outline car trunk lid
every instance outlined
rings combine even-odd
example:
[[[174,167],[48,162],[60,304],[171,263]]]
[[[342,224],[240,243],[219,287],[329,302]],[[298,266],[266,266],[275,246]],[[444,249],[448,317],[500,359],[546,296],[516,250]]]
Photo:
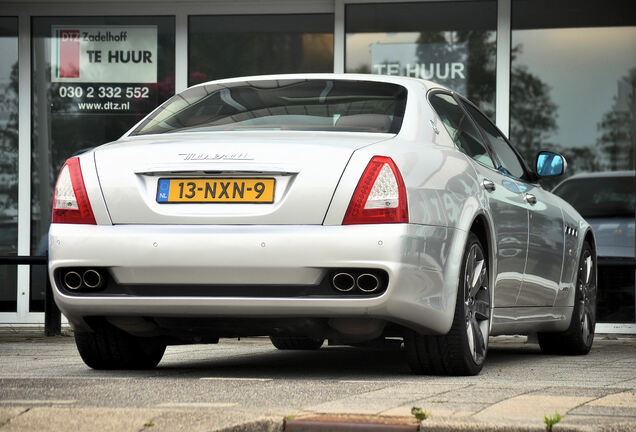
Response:
[[[98,148],[94,154],[100,185],[113,224],[322,224],[339,180],[354,150],[392,137],[392,134],[337,132],[261,132],[246,132],[182,133],[128,138]],[[191,202],[190,195],[196,200],[208,202]],[[170,189],[170,194],[165,190],[166,184]]]

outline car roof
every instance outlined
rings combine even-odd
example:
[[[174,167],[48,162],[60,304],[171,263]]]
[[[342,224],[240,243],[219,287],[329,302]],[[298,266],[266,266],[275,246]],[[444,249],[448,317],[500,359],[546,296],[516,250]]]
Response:
[[[636,170],[620,170],[618,171],[613,171],[591,172],[579,173],[572,176],[564,180],[564,182],[571,180],[587,178],[594,178],[617,177],[632,177],[636,175]]]
[[[552,189],[553,193],[554,192],[561,188],[563,185],[580,180],[591,179],[612,178],[631,177],[635,177],[636,171],[634,170],[620,170],[616,171],[612,171],[590,172],[579,173],[571,176],[563,180]]]
[[[301,74],[285,74],[263,75],[249,76],[223,79],[205,82],[192,87],[214,84],[225,84],[252,81],[275,80],[299,80],[303,79],[312,80],[322,80],[327,79],[364,81],[390,83],[402,85],[407,87],[414,84],[423,85],[426,89],[439,88],[452,91],[444,86],[434,82],[417,78],[392,75],[362,74],[354,73],[303,73]]]

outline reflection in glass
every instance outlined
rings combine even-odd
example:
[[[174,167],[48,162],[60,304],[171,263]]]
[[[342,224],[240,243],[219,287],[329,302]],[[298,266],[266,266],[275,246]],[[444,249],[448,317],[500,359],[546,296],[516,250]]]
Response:
[[[171,99],[140,124],[130,135],[137,135],[188,132],[275,130],[316,131],[348,131],[397,134],[400,130],[406,103],[406,88],[390,83],[316,79],[312,80],[264,80],[217,85],[208,84],[191,88]]]
[[[174,94],[174,17],[75,17],[71,18],[35,17],[32,22],[33,37],[32,44],[32,178],[31,199],[32,205],[31,252],[34,256],[46,254],[53,189],[59,170],[67,158],[83,150],[117,139],[151,110]],[[44,266],[32,266],[30,311],[42,311],[46,276]],[[108,40],[101,45],[96,42],[91,46],[84,36],[85,32],[97,41]],[[118,69],[110,68],[117,62],[126,63],[126,67]],[[94,51],[101,48],[101,62],[96,54],[88,54],[88,50]],[[82,39],[78,43],[74,34]],[[79,67],[76,71],[69,64]]]
[[[536,164],[536,171],[538,175],[543,177],[556,176],[563,174],[564,163],[563,158],[559,155],[551,152],[543,151],[538,154]]]
[[[555,188],[554,193],[566,200],[588,221],[594,230],[598,259],[598,319],[604,322],[623,323],[633,322],[636,318],[634,306],[636,297],[634,286],[634,277],[636,273],[634,266],[635,247],[636,177],[634,171],[616,171],[612,172],[583,174],[572,176]]]
[[[224,78],[253,75],[310,72],[333,72],[333,14],[287,14],[281,15],[194,16],[189,18],[189,85]]]
[[[636,17],[632,2],[621,0],[605,0],[600,10],[598,1],[556,2],[549,0],[512,0],[512,39],[510,121],[511,140],[527,159],[533,159],[542,148],[556,151],[564,155],[568,165],[566,176],[587,172],[592,174],[570,177],[555,191],[576,207],[591,225],[597,240],[598,266],[598,317],[601,322],[636,322],[634,307],[636,289],[634,285],[634,199],[636,192],[633,176],[636,144]],[[550,189],[563,178],[553,178],[540,182]],[[619,250],[628,252],[619,266],[614,261]]]
[[[17,221],[18,211],[17,207],[18,173],[18,63],[17,18],[9,17],[0,17],[0,74],[0,256],[17,255]],[[15,312],[17,308],[17,291],[16,266],[0,265],[0,312]]]
[[[575,7],[569,4],[545,1],[514,0],[513,4],[512,31],[513,55],[511,65],[511,140],[527,160],[534,160],[539,150],[548,149],[562,153],[568,162],[568,175],[586,171],[633,169],[636,144],[636,14],[623,13],[620,7],[627,2],[607,1],[603,7],[603,14],[598,13],[597,3],[586,1],[577,2]],[[543,10],[540,15],[529,13],[533,10]]]
[[[446,86],[466,96],[492,118],[494,117],[496,57],[496,1],[468,1],[464,2],[433,2],[419,3],[355,4],[346,6],[346,72],[351,72],[409,76],[430,80]]]
[[[460,151],[479,162],[489,167],[494,169],[494,164],[485,146],[481,140],[480,135],[454,98],[450,94],[434,92],[428,97],[431,104],[440,118],[442,123]]]

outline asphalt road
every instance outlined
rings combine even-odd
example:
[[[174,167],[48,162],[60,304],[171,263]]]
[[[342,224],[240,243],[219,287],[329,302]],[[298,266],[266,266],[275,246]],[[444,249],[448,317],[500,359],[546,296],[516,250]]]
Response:
[[[495,424],[544,429],[543,416],[557,411],[565,416],[561,426],[595,430],[605,425],[612,430],[636,430],[636,338],[598,337],[591,354],[579,357],[542,356],[537,346],[517,337],[494,338],[484,370],[477,377],[431,377],[411,375],[401,352],[339,347],[327,347],[314,352],[278,351],[266,339],[222,340],[220,344],[169,347],[157,369],[150,371],[94,371],[85,366],[77,354],[71,337],[45,338],[3,331],[0,335],[0,428],[1,432],[35,430],[218,430],[265,417],[276,419],[310,413],[341,413],[407,417],[412,406],[422,407],[440,424],[456,421],[480,424]]]

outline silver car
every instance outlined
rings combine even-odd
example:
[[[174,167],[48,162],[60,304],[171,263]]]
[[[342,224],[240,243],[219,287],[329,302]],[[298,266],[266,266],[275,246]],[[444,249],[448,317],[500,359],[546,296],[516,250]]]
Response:
[[[498,129],[473,105],[454,92],[427,81],[398,77],[344,74],[300,74],[229,79],[197,85],[168,100],[118,140],[66,161],[56,184],[50,238],[50,274],[57,303],[74,328],[77,347],[86,365],[98,369],[155,367],[168,344],[215,343],[220,338],[268,335],[278,349],[319,349],[327,338],[330,344],[355,344],[402,337],[407,361],[416,374],[474,375],[480,372],[486,358],[489,335],[537,333],[542,350],[552,353],[585,354],[591,347],[595,323],[596,269],[595,241],[590,227],[572,206],[538,186],[538,178],[562,174],[566,161],[557,153],[541,152],[532,171]]]

